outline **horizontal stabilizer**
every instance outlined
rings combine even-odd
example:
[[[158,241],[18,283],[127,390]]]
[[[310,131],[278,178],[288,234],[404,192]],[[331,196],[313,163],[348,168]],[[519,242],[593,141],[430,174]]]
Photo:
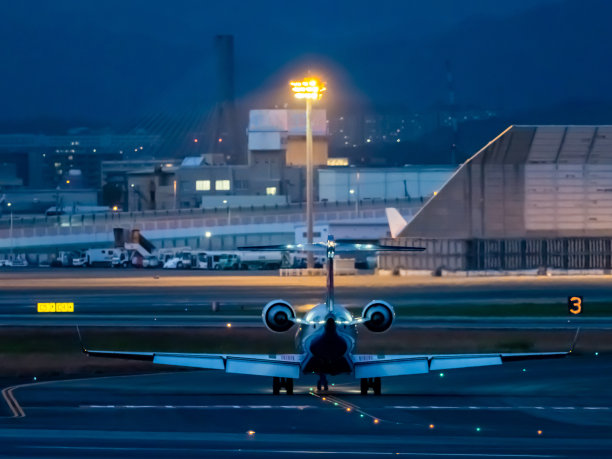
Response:
[[[334,252],[372,251],[370,252],[383,251],[399,251],[418,252],[426,250],[422,247],[402,246],[383,245],[366,240],[348,239],[334,241]],[[238,250],[249,251],[291,251],[314,252],[322,252],[328,250],[328,243],[324,242],[316,242],[312,244],[290,244],[263,246],[248,246],[238,247]]]

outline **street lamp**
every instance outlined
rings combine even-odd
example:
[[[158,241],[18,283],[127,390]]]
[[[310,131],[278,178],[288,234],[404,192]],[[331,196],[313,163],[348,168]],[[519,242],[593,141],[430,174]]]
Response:
[[[307,244],[313,244],[313,146],[311,121],[312,101],[320,99],[326,89],[325,83],[317,78],[309,77],[301,81],[291,81],[290,86],[296,98],[305,100],[306,104],[306,209],[307,231]],[[314,266],[314,258],[312,252],[307,251],[307,268],[312,269]]]

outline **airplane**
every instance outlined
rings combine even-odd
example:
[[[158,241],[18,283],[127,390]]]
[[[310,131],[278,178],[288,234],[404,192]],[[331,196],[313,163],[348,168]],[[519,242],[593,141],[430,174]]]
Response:
[[[396,317],[392,305],[383,300],[371,300],[363,309],[360,317],[355,317],[343,306],[335,302],[334,287],[334,257],[337,251],[402,251],[417,252],[425,249],[417,247],[406,247],[376,244],[353,240],[335,241],[333,236],[329,236],[327,241],[311,244],[240,247],[239,250],[326,250],[327,285],[325,302],[318,304],[306,313],[303,318],[298,318],[290,303],[280,299],[271,301],[265,305],[262,311],[262,319],[267,329],[276,333],[285,333],[297,326],[296,340],[297,352],[293,354],[268,355],[252,354],[212,354],[89,350],[84,346],[78,327],[77,331],[83,352],[89,356],[149,361],[156,364],[219,370],[231,373],[272,377],[272,393],[277,396],[283,390],[289,395],[293,394],[294,380],[309,374],[318,374],[317,391],[328,391],[328,376],[350,374],[360,381],[361,395],[367,395],[370,389],[378,396],[382,391],[381,377],[421,374],[439,370],[496,365],[512,361],[566,357],[572,352],[578,337],[577,332],[570,350],[563,352],[420,355],[367,355],[354,353],[357,336],[357,326],[362,325],[372,332],[381,333],[390,329]]]

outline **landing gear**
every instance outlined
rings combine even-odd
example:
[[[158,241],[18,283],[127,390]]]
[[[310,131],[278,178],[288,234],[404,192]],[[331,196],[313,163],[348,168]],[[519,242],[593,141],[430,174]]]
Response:
[[[294,387],[292,378],[287,378],[273,377],[273,395],[279,395],[282,388],[286,390],[287,395],[293,395],[293,387]]]
[[[324,391],[328,391],[328,382],[325,374],[320,374],[320,377],[318,382],[317,383],[317,391],[319,391],[319,392],[323,389]]]
[[[367,395],[370,388],[372,388],[375,395],[381,395],[381,380],[380,376],[375,378],[361,378],[360,383],[361,395]]]

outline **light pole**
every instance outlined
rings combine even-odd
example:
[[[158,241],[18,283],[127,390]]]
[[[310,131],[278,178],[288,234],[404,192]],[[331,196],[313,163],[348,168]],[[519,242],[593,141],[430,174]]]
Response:
[[[227,207],[227,225],[230,226],[231,224],[231,212],[230,205],[228,202],[228,200],[224,199],[223,202]]]
[[[10,219],[9,236],[11,247],[11,256],[13,253],[13,245],[14,247],[13,238],[13,218],[12,203],[8,201],[7,205],[10,209]]]
[[[306,103],[306,204],[307,238],[307,244],[313,244],[313,150],[312,127],[311,123],[312,101],[320,99],[325,89],[325,83],[316,78],[306,78],[302,81],[294,81],[290,82],[291,88],[294,94],[297,99],[304,99]],[[314,257],[312,251],[307,251],[307,268],[311,270],[314,266]]]

